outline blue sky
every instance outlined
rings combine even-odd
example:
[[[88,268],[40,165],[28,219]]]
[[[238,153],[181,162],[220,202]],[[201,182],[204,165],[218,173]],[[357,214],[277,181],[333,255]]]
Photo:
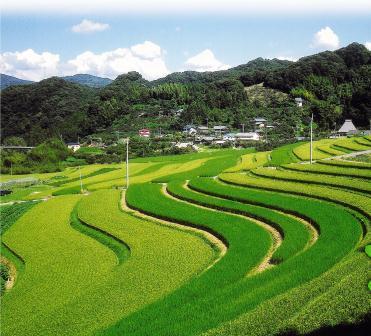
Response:
[[[2,23],[2,56],[0,64],[1,72],[32,80],[38,80],[53,75],[61,75],[82,72],[114,78],[120,73],[135,70],[141,72],[147,79],[153,79],[174,71],[187,70],[205,71],[223,69],[244,63],[257,57],[295,59],[324,50],[333,50],[355,41],[361,43],[371,42],[371,6],[361,8],[363,1],[357,10],[350,10],[345,7],[331,12],[327,7],[322,10],[310,7],[296,10],[268,9],[262,8],[237,12],[209,11],[207,7],[197,11],[191,7],[155,9],[140,10],[134,7],[130,10],[104,11],[98,6],[87,11],[80,9],[70,12],[62,8],[55,7],[37,12],[34,7],[30,9],[3,8]],[[277,2],[290,4],[290,0],[282,1]],[[318,0],[310,0],[314,3]]]

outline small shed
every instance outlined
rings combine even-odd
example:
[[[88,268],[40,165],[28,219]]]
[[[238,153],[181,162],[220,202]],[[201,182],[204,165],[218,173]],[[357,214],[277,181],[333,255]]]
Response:
[[[209,132],[209,128],[206,126],[198,126],[197,129],[198,133],[201,134],[208,134]]]
[[[260,137],[258,133],[254,132],[249,132],[245,133],[237,133],[235,136],[236,140],[239,141],[259,141],[260,139]]]
[[[302,107],[303,105],[303,99],[301,97],[297,97],[296,99],[295,97],[295,103],[296,103],[298,107]]]
[[[358,130],[357,129],[353,123],[351,119],[346,119],[345,121],[338,131],[339,134],[344,135],[352,134],[357,133]]]
[[[217,125],[213,127],[214,132],[218,134],[223,134],[227,132],[228,130],[228,126],[222,125]]]
[[[78,143],[74,143],[70,142],[72,143],[67,143],[67,147],[73,151],[74,152],[75,152],[81,148],[80,144]]]

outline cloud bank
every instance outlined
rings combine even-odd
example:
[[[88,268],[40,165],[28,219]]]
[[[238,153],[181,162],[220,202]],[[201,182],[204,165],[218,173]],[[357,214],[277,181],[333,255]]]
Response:
[[[43,52],[39,54],[32,49],[28,49],[20,52],[5,52],[0,55],[0,72],[20,78],[36,81],[59,74],[60,55],[47,52]]]
[[[60,63],[60,55],[47,52],[38,53],[31,49],[18,52],[6,52],[0,55],[0,72],[20,78],[35,81],[57,75],[70,75],[78,73],[88,73],[94,75],[112,78],[113,79],[119,75],[131,71],[136,71],[142,74],[144,78],[151,80],[166,76],[169,72],[164,59],[164,52],[161,47],[154,43],[149,41],[126,48],[119,48],[114,50],[101,53],[96,53],[89,51],[84,52],[69,60],[65,63]]]
[[[72,26],[71,30],[76,33],[90,33],[103,31],[109,29],[109,24],[107,24],[96,22],[87,19],[83,19],[79,24]]]

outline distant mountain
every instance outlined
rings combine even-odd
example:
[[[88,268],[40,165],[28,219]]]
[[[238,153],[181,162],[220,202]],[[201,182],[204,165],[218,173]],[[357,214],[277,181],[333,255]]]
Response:
[[[108,135],[115,130],[137,133],[137,130],[144,127],[154,129],[160,126],[164,130],[178,130],[188,123],[202,124],[208,121],[211,124],[226,124],[236,128],[258,116],[285,126],[277,129],[277,138],[293,136],[298,126],[308,123],[307,117],[313,114],[319,130],[324,131],[333,130],[335,124],[341,123],[346,119],[352,119],[357,127],[368,127],[371,116],[371,53],[362,44],[354,43],[346,47],[335,51],[328,51],[302,58],[295,62],[259,58],[245,64],[223,71],[201,73],[189,71],[172,74],[152,82],[145,80],[138,72],[131,72],[119,76],[113,81],[89,75],[78,75],[65,78],[54,77],[29,85],[18,85],[9,87],[1,91],[1,129],[3,138],[11,136],[21,136],[30,144],[35,144],[48,137],[63,135],[64,139],[69,141],[104,130]],[[295,97],[302,97],[306,101],[302,109],[298,109],[293,101]],[[96,90],[102,80],[108,84]]]
[[[112,80],[108,78],[104,78],[87,74],[75,74],[77,75],[61,77],[64,79],[64,80],[82,85],[84,85],[95,88],[100,88],[105,86],[111,83],[113,81]]]
[[[294,63],[286,60],[270,59],[264,59],[260,57],[249,62],[226,70],[207,72],[186,71],[182,72],[175,72],[170,74],[163,78],[158,79],[151,82],[152,86],[168,83],[179,83],[183,84],[198,83],[208,83],[216,81],[232,79],[240,79],[243,83],[245,78],[247,82],[246,85],[256,84],[254,79],[251,83],[250,77],[259,73],[264,72],[284,69]]]
[[[2,90],[10,86],[19,85],[24,85],[34,83],[31,81],[21,79],[11,76],[4,74],[0,74],[0,89]]]

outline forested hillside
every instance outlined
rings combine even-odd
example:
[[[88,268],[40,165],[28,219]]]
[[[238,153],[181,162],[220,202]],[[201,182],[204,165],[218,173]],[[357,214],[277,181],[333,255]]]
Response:
[[[11,76],[4,74],[0,74],[0,90],[2,90],[8,87],[18,85],[23,85],[33,83],[30,81],[21,79]]]
[[[357,127],[367,127],[371,116],[371,53],[362,45],[355,43],[333,52],[328,51],[316,55],[305,57],[296,62],[258,59],[225,71],[199,73],[195,72],[174,73],[164,78],[151,82],[144,80],[139,73],[133,72],[118,77],[111,83],[102,88],[90,88],[54,77],[31,85],[10,87],[1,92],[1,106],[2,110],[1,123],[3,139],[10,136],[22,136],[28,144],[36,144],[46,137],[62,135],[65,140],[76,140],[78,136],[100,133],[111,134],[118,130],[136,134],[138,129],[146,127],[156,132],[160,127],[163,131],[181,130],[186,123],[205,124],[224,124],[237,129],[243,123],[249,128],[254,117],[264,117],[275,126],[272,137],[288,139],[305,133],[309,115],[313,113],[319,131],[329,131],[346,118],[352,118]],[[294,102],[294,97],[301,97],[305,99],[304,109],[298,108]]]

